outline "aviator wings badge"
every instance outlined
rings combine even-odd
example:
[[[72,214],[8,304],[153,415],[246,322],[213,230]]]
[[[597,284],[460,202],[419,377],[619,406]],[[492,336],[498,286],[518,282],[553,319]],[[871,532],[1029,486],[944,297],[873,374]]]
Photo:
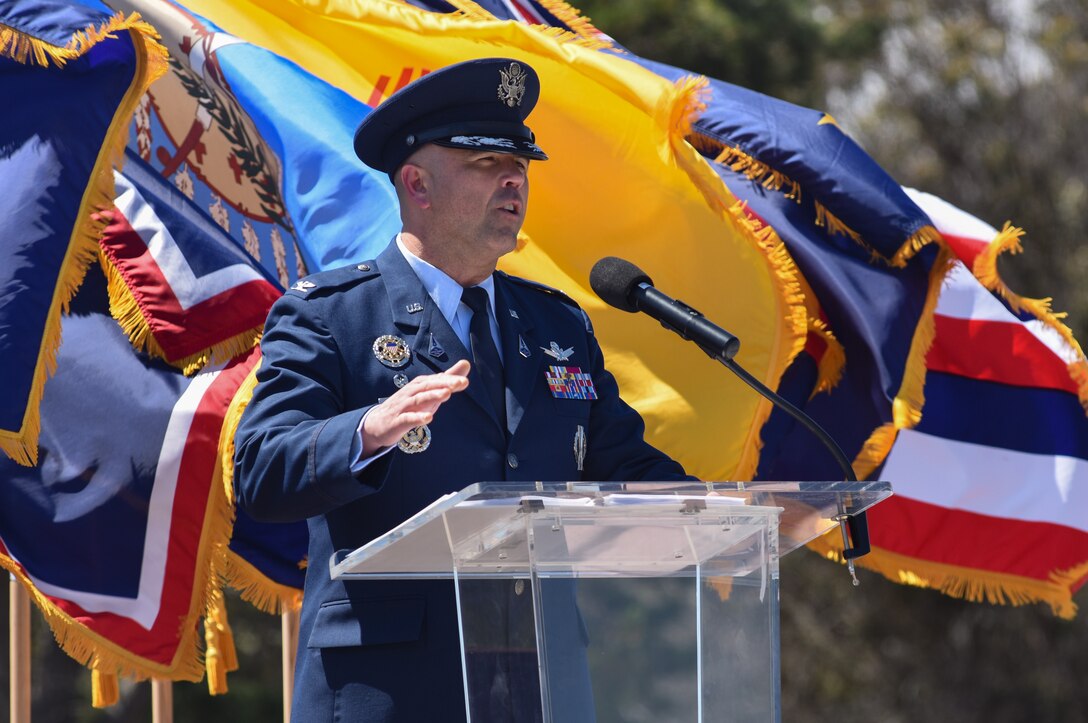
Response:
[[[564,362],[570,359],[574,351],[573,347],[562,349],[556,342],[552,341],[550,343],[550,348],[540,347],[545,354],[554,358],[558,361]]]

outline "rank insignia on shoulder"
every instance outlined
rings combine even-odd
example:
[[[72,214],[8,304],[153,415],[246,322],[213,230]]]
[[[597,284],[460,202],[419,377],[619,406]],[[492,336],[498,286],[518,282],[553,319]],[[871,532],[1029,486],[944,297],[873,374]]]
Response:
[[[552,357],[561,362],[569,360],[573,354],[575,348],[571,347],[565,349],[561,348],[555,341],[551,341],[549,347],[550,348],[540,347],[547,355]]]
[[[407,364],[411,355],[410,348],[405,340],[393,335],[382,335],[375,339],[372,348],[375,357],[384,365],[391,368],[400,368]]]
[[[316,283],[306,280],[298,280],[290,288],[290,290],[300,291],[304,293],[316,287]]]
[[[553,397],[559,399],[594,400],[598,398],[592,378],[590,374],[582,372],[579,367],[556,366],[549,366],[545,374],[549,389]]]
[[[430,445],[432,437],[428,425],[422,425],[422,426],[411,429],[398,441],[398,448],[403,452],[407,454],[414,454],[424,452]]]

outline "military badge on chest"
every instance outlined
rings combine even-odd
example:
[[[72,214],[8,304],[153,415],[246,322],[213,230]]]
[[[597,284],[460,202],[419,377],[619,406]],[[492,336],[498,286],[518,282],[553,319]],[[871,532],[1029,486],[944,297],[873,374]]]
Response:
[[[583,372],[579,367],[565,366],[549,366],[545,374],[549,389],[553,397],[559,399],[596,400],[598,397],[591,374]]]
[[[372,350],[377,360],[387,367],[397,369],[405,366],[410,359],[411,351],[406,341],[398,336],[390,335],[383,335],[376,338],[372,346]]]

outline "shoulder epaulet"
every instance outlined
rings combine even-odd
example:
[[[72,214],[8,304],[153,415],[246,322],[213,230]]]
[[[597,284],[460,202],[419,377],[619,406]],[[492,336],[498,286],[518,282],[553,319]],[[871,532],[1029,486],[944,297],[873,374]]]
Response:
[[[577,302],[565,293],[557,289],[535,281],[503,273],[505,278],[512,282],[524,287],[547,294],[576,308],[581,308]]]
[[[369,279],[376,278],[379,274],[375,261],[369,261],[311,274],[298,280],[287,290],[288,294],[304,298],[309,298],[322,292],[341,289]]]

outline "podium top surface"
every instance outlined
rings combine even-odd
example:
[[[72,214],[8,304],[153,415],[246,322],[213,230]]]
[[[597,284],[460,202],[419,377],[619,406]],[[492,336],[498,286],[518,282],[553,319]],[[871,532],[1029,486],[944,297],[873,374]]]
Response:
[[[683,575],[698,567],[715,569],[715,574],[744,575],[770,558],[780,557],[839,525],[842,517],[859,513],[891,495],[890,483],[877,481],[843,482],[673,482],[479,483],[441,498],[389,532],[354,551],[340,551],[329,561],[332,578],[449,578],[457,574],[496,577],[527,576],[531,567],[539,574],[561,576],[602,576]]]

